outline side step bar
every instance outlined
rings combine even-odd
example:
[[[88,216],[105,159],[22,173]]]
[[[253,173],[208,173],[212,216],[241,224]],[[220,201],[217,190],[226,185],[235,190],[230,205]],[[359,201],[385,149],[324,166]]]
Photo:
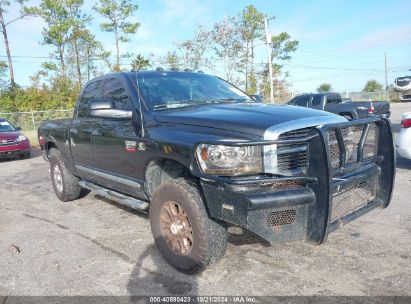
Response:
[[[137,199],[117,192],[112,190],[107,189],[90,182],[82,180],[78,183],[82,187],[94,191],[98,194],[109,199],[117,202],[123,205],[130,207],[130,208],[142,211],[146,211],[149,207],[149,203]]]

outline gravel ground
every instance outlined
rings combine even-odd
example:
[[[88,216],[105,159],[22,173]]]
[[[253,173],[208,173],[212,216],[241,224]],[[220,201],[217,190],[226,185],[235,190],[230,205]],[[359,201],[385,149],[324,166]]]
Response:
[[[54,195],[50,181],[47,164],[41,157],[36,149],[31,160],[0,160],[0,295],[134,295],[167,294],[190,295],[196,294],[211,295],[411,295],[411,160],[398,158],[395,190],[391,206],[384,210],[377,209],[330,235],[327,242],[319,247],[301,242],[281,244],[270,246],[253,235],[231,236],[226,256],[217,264],[197,276],[189,276],[177,272],[164,261],[154,247],[147,216],[91,194],[75,202],[61,203]],[[402,112],[411,110],[411,104],[392,104],[394,129],[398,127]]]

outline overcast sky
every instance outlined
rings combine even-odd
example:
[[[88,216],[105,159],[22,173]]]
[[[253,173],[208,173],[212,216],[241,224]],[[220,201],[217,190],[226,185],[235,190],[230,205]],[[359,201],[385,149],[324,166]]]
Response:
[[[406,75],[411,66],[411,1],[292,1],[263,0],[259,1],[199,0],[133,0],[140,6],[134,18],[142,24],[137,34],[131,37],[131,42],[122,46],[122,50],[147,55],[152,52],[157,56],[164,56],[167,51],[174,48],[174,42],[192,37],[198,23],[210,29],[214,23],[227,16],[237,15],[246,5],[252,4],[268,15],[275,15],[276,19],[270,22],[270,30],[274,35],[284,31],[300,42],[298,49],[284,68],[290,72],[289,82],[293,85],[291,90],[295,92],[313,92],[321,83],[329,82],[336,91],[361,90],[368,79],[375,79],[384,84],[384,50],[388,54],[388,75],[389,85],[396,77]],[[30,84],[29,76],[37,72],[52,48],[41,44],[42,38],[41,32],[44,25],[40,18],[28,18],[11,25],[9,29],[9,39],[14,60],[15,76],[18,83],[25,86]],[[107,50],[114,51],[114,39],[110,33],[102,33],[99,29],[100,18],[91,9],[95,1],[86,1],[86,10],[96,18],[89,27],[104,45]],[[266,51],[263,46],[258,46],[256,64],[266,60]],[[5,18],[9,20],[17,13],[17,6],[12,6]],[[4,46],[1,42],[0,55],[2,60],[6,60]],[[40,1],[32,0],[29,5],[37,5]]]

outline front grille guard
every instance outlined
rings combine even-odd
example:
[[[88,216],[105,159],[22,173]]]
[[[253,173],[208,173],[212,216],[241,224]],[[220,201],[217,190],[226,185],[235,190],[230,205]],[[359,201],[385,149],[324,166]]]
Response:
[[[308,148],[311,156],[309,160],[308,175],[318,178],[317,182],[309,185],[316,196],[316,203],[310,212],[307,236],[307,240],[320,245],[326,238],[329,233],[371,210],[377,207],[385,208],[390,204],[395,175],[395,153],[390,123],[387,118],[367,118],[348,122],[325,125],[316,129],[320,135],[317,139],[313,140]],[[332,216],[333,195],[341,191],[362,183],[372,177],[376,179],[375,194],[369,202],[339,217]],[[343,137],[342,130],[349,127],[355,127],[362,128],[362,132],[358,140],[358,146],[354,156],[348,162],[346,147]],[[364,151],[366,143],[367,135],[372,125],[376,126],[378,134],[375,143],[375,155],[371,157],[364,157]],[[337,136],[339,153],[338,166],[333,166],[328,133],[335,130]]]
[[[339,170],[331,170],[335,173],[342,173],[346,170],[345,165],[346,161],[345,157],[346,151],[343,145],[341,128],[360,125],[364,125],[365,130],[363,134],[365,134],[364,138],[361,138],[360,146],[358,150],[357,163],[360,166],[364,160],[362,156],[364,144],[369,127],[369,124],[381,122],[381,118],[368,118],[364,119],[327,125],[317,128],[313,128],[309,134],[309,135],[301,139],[283,139],[260,141],[215,141],[197,142],[196,146],[200,144],[204,144],[221,145],[241,147],[244,146],[258,146],[281,145],[303,144],[304,143],[310,144],[319,136],[325,139],[323,141],[327,148],[327,159],[330,159],[326,132],[331,129],[341,130],[339,131],[337,136],[341,151],[340,162],[341,165]],[[221,182],[232,185],[252,185],[264,183],[269,184],[286,181],[299,181],[316,182],[318,181],[317,174],[308,174],[293,176],[281,176],[277,175],[269,176],[254,176],[250,177],[244,176],[226,177],[203,174],[200,170],[198,164],[194,165],[197,161],[195,157],[190,168],[194,176],[211,181]],[[368,158],[366,162],[372,162],[381,161],[381,157]],[[309,166],[311,161],[309,157],[307,165]],[[314,131],[318,129],[318,133]],[[331,168],[330,164],[327,166]]]
[[[308,212],[306,240],[312,243],[319,244],[325,241],[328,234],[344,224],[377,207],[387,208],[391,199],[395,175],[395,154],[390,123],[387,118],[367,118],[359,120],[313,127],[305,138],[301,139],[272,140],[268,141],[211,141],[198,143],[216,144],[235,146],[285,144],[295,144],[308,143],[308,151],[307,175],[287,177],[281,176],[260,176],[226,177],[208,175],[200,173],[198,164],[192,163],[191,168],[194,175],[204,180],[234,186],[273,184],[280,182],[295,181],[307,182],[307,186],[314,192],[317,201],[310,207]],[[352,183],[371,176],[377,176],[376,194],[374,202],[337,220],[330,218],[334,192],[344,186],[344,176]],[[331,164],[328,137],[328,131],[333,129],[340,133],[342,128],[363,125],[363,133],[360,138],[356,161],[347,166],[344,157],[345,153],[341,153],[338,168],[332,168]],[[378,128],[377,152],[374,158],[364,158],[362,152],[364,148],[366,134],[370,124],[375,124]],[[344,142],[339,137],[339,150],[344,151]],[[358,173],[363,171],[363,175]]]

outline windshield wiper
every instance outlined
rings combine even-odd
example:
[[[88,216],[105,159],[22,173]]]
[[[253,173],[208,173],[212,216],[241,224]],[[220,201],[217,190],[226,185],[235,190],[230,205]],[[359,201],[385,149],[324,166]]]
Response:
[[[247,102],[252,101],[252,99],[240,98],[223,98],[221,99],[200,100],[192,99],[183,100],[176,102],[170,103],[158,104],[153,107],[154,110],[163,109],[177,108],[187,106],[191,106],[205,104],[224,102],[228,102],[243,101]]]
[[[228,98],[214,99],[211,101],[216,102],[227,102],[234,101],[234,102],[238,101],[242,101],[246,102],[253,101],[252,99],[244,98],[236,98],[230,97],[232,98]]]
[[[172,103],[158,104],[153,107],[154,110],[161,109],[173,108],[177,108],[185,106],[189,106],[194,105],[207,103],[205,101],[201,100],[193,100],[189,99],[191,100],[184,100]]]

